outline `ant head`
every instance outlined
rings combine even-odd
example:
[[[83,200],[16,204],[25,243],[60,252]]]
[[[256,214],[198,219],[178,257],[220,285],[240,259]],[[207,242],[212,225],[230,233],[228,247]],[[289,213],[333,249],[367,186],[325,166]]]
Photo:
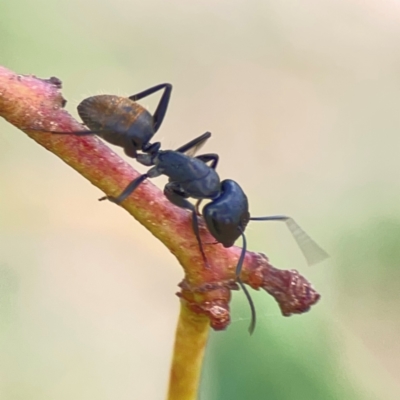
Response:
[[[215,239],[221,243],[225,247],[231,247],[245,229],[249,220],[250,216],[248,209],[248,202],[247,197],[239,185],[234,180],[224,180],[221,184],[221,189],[220,196],[215,199],[204,207],[203,214],[208,229]]]

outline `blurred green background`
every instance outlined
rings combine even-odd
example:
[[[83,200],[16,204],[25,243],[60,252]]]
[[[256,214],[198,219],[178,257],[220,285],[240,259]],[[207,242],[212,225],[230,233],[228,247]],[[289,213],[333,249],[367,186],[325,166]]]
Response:
[[[249,310],[242,292],[235,293],[232,308],[232,324],[226,332],[211,333],[199,399],[386,400],[400,399],[400,245],[399,163],[400,129],[400,3],[395,1],[315,0],[291,1],[248,0],[187,2],[182,0],[114,1],[0,1],[0,64],[23,74],[61,78],[68,109],[76,117],[76,106],[83,98],[100,93],[130,95],[161,82],[174,83],[173,97],[165,123],[157,136],[165,148],[174,148],[207,130],[214,133],[204,150],[220,153],[219,175],[239,181],[249,196],[253,215],[290,214],[332,256],[327,262],[309,269],[285,227],[277,223],[254,223],[247,229],[249,249],[265,252],[276,267],[299,269],[323,295],[321,301],[307,314],[284,319],[270,295],[252,291],[260,319],[255,335],[248,337]],[[96,202],[101,193],[58,159],[0,119],[0,399],[33,399],[56,400],[161,399],[165,397],[178,305],[174,292],[183,275],[173,256],[142,227],[117,206]],[[144,101],[152,110],[158,98]],[[162,187],[163,178],[153,181]]]

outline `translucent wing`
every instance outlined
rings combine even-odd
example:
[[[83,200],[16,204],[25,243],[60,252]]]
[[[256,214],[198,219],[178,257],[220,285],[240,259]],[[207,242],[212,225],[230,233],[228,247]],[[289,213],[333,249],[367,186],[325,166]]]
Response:
[[[309,265],[313,265],[322,261],[329,257],[326,251],[319,246],[295,221],[291,218],[286,219],[286,224],[294,237]]]
[[[325,251],[290,217],[286,216],[270,216],[266,217],[253,217],[249,220],[260,221],[284,221],[288,227],[297,243],[305,258],[308,264],[311,265],[318,263],[324,260],[330,256]]]
[[[183,153],[189,156],[189,157],[193,157],[197,152],[205,143],[211,136],[211,132],[205,132],[205,133],[182,146],[175,150],[177,152]]]

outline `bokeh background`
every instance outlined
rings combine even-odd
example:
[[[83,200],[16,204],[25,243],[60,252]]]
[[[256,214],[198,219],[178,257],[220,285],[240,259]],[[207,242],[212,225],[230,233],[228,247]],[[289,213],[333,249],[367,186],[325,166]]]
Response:
[[[174,148],[209,129],[214,134],[204,150],[221,154],[220,176],[237,180],[248,194],[253,215],[290,214],[332,257],[318,266],[308,267],[285,226],[278,223],[253,223],[247,230],[249,248],[267,253],[275,267],[299,269],[323,295],[321,301],[307,314],[284,319],[274,301],[265,293],[252,292],[260,320],[254,336],[248,337],[249,310],[242,292],[233,294],[232,323],[227,331],[210,334],[199,399],[370,400],[400,399],[400,202],[399,164],[400,128],[400,1],[311,0],[293,1],[244,0],[228,1],[100,0],[0,1],[0,64],[21,73],[62,79],[68,110],[76,116],[76,106],[83,98],[100,93],[130,95],[160,82],[171,82],[175,86],[167,118],[157,137],[165,148]],[[101,193],[58,159],[0,119],[0,398],[6,400],[29,399],[58,400],[161,399],[165,397],[178,305],[175,294],[183,273],[172,255],[140,225],[115,205],[96,202]],[[144,101],[151,110],[156,105],[157,97]]]

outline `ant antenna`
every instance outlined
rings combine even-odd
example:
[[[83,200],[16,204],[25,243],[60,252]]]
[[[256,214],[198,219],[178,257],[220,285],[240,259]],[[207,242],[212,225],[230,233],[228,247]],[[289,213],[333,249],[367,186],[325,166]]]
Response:
[[[254,304],[249,292],[244,284],[241,279],[240,275],[242,268],[243,263],[247,248],[247,244],[245,236],[241,227],[238,227],[240,231],[243,240],[242,245],[242,249],[236,269],[236,279],[239,285],[243,291],[249,303],[251,312],[251,321],[248,330],[251,336],[254,331],[256,324],[256,313]]]
[[[290,217],[277,215],[279,216],[255,217],[250,218],[250,220],[255,221],[285,221],[287,226],[292,234],[304,256],[309,266],[320,262],[324,260],[330,256]]]

